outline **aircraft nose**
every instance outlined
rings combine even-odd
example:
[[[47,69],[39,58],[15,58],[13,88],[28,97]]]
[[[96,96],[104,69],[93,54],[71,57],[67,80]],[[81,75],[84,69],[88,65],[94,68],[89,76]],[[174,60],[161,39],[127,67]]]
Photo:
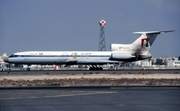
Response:
[[[9,62],[9,59],[7,58],[2,59],[6,62]]]

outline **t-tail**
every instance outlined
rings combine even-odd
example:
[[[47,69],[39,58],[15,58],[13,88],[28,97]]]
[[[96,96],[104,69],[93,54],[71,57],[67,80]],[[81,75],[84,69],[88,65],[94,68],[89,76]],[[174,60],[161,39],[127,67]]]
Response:
[[[137,59],[139,60],[151,58],[151,54],[149,53],[149,49],[150,49],[158,34],[161,34],[169,32],[173,32],[175,30],[170,30],[168,31],[155,31],[139,32],[134,32],[134,34],[140,34],[140,37],[133,42],[132,44],[111,44],[111,50],[116,52],[127,53],[135,54],[137,58],[136,57],[136,61]]]

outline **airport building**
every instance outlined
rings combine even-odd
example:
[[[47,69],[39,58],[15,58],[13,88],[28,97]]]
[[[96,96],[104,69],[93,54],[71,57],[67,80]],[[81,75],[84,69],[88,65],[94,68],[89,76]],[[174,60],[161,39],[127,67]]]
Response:
[[[4,55],[3,53],[1,57],[0,55],[0,69],[2,70],[3,69],[7,69],[6,65],[8,64],[4,62],[3,59],[7,57],[8,57],[6,53],[4,53]]]

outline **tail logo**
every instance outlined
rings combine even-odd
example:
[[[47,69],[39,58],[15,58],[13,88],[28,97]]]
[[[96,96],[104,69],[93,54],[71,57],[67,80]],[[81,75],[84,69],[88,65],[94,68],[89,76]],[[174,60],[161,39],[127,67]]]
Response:
[[[148,38],[145,38],[141,39],[141,47],[148,47],[149,46],[148,42],[149,42]]]

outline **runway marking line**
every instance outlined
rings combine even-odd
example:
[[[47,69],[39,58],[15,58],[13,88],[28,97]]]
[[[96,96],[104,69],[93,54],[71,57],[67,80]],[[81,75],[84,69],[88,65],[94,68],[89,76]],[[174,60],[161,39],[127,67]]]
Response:
[[[5,100],[18,99],[27,99],[40,98],[50,98],[63,97],[77,96],[89,95],[102,94],[107,94],[118,93],[115,91],[110,91],[106,92],[100,91],[90,91],[84,92],[80,91],[83,93],[77,94],[68,94],[56,95],[48,96],[38,97],[34,96],[28,97],[21,97],[7,98],[0,98],[0,100]]]

